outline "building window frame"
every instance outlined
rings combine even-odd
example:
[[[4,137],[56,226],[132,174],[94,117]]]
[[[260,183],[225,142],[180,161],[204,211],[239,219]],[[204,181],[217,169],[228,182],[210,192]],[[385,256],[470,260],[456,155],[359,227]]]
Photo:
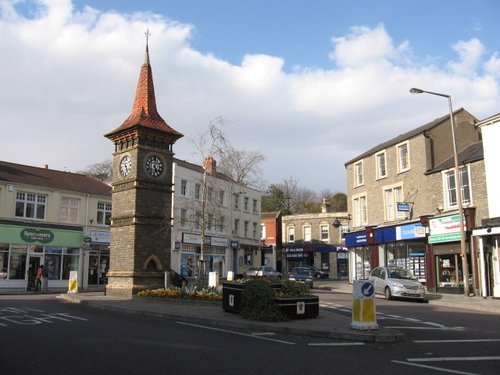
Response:
[[[405,141],[400,143],[396,145],[397,157],[397,167],[398,173],[402,173],[407,171],[411,169],[410,158],[410,146],[409,141]]]
[[[311,242],[312,240],[312,227],[310,224],[306,224],[302,226],[303,232],[303,236],[304,242]]]
[[[458,206],[457,188],[455,180],[455,169],[453,168],[442,172],[443,191],[445,206],[448,209],[456,209]],[[468,206],[473,204],[472,199],[472,187],[470,179],[470,170],[469,166],[461,167],[459,169],[459,177],[461,180],[462,204],[464,206]]]
[[[183,196],[187,196],[187,189],[188,181],[185,179],[181,179],[180,184],[180,195]]]
[[[368,205],[367,194],[363,193],[352,197],[352,201],[353,213],[353,224],[356,228],[367,224],[368,220]]]
[[[287,239],[288,243],[294,243],[295,241],[295,227],[292,225],[287,227]]]
[[[20,191],[16,193],[16,197],[15,216],[28,219],[41,220],[45,220],[46,216],[47,209],[48,195],[30,192]]]
[[[111,224],[112,206],[113,205],[109,202],[99,201],[97,204],[97,217],[96,221],[97,225],[99,225],[106,226]]]
[[[324,223],[320,224],[320,240],[323,242],[329,242],[329,231],[330,227],[328,223]]]
[[[78,223],[80,208],[80,200],[81,199],[67,196],[63,196],[61,199],[61,204],[60,209],[59,218],[61,222],[66,223],[76,224]]]
[[[357,187],[361,186],[364,184],[363,165],[363,160],[354,163],[354,186]]]
[[[375,154],[376,172],[376,178],[379,179],[386,178],[387,176],[387,166],[386,149]]]
[[[399,212],[397,209],[397,203],[403,202],[403,185],[401,184],[394,185],[383,187],[384,211],[385,221],[391,221],[403,218],[405,217],[405,212]]]

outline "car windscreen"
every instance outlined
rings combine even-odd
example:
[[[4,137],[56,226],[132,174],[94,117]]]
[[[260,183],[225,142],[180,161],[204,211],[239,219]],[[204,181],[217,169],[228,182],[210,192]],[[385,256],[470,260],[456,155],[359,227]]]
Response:
[[[407,270],[403,269],[392,269],[394,270],[389,269],[388,277],[390,278],[399,279],[407,279],[414,280],[415,278],[411,272]]]

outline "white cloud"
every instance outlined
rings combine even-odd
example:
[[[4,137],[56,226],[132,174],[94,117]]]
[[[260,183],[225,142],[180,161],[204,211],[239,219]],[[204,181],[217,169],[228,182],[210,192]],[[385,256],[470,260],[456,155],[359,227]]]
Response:
[[[488,55],[479,40],[458,43],[454,46],[459,58],[444,69],[410,57],[410,43],[406,41],[397,46],[382,24],[375,27],[360,26],[353,28],[348,35],[335,37],[331,57],[337,66],[329,70],[301,68],[286,74],[283,57],[263,55],[245,55],[240,66],[199,52],[189,43],[194,28],[151,13],[122,14],[87,8],[76,12],[68,0],[39,1],[27,18],[17,13],[11,1],[0,0],[0,81],[2,85],[0,96],[2,143],[0,158],[8,161],[75,171],[111,157],[113,146],[103,135],[120,125],[129,114],[144,53],[146,28],[151,31],[150,50],[158,108],[162,116],[172,127],[185,135],[174,147],[177,157],[199,162],[192,155],[193,147],[188,140],[206,129],[210,121],[221,115],[227,120],[226,133],[236,148],[261,151],[267,158],[263,172],[269,183],[281,182],[291,176],[299,180],[299,185],[319,191],[326,189],[345,191],[344,162],[379,143],[447,113],[446,103],[429,96],[411,96],[407,91],[413,86],[452,95],[455,108],[464,107],[480,119],[499,111],[500,94],[498,50]],[[482,75],[474,73],[480,68],[484,69]]]
[[[479,40],[474,38],[468,41],[460,41],[453,46],[453,49],[457,52],[459,56],[459,60],[455,62],[450,62],[449,65],[454,74],[466,76],[475,75],[478,66],[485,51],[485,48]]]

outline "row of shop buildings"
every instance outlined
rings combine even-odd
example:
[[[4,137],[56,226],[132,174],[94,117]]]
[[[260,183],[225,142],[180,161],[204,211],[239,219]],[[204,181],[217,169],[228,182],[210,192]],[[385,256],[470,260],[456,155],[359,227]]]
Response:
[[[0,161],[0,288],[33,288],[35,271],[42,263],[48,270],[49,288],[67,288],[71,271],[77,271],[79,290],[104,284],[110,265],[110,228],[112,216],[112,189],[110,185],[87,176],[79,174]],[[259,191],[230,182],[224,175],[215,172],[209,176],[204,198],[201,190],[204,168],[181,160],[174,160],[173,169],[174,189],[173,194],[171,235],[172,243],[165,246],[170,249],[170,268],[189,278],[198,276],[201,254],[201,230],[200,209],[203,199],[206,205],[206,219],[203,246],[207,272],[216,271],[221,276],[226,276],[228,271],[242,274],[247,269],[255,265],[267,264],[275,266],[275,249],[261,249],[260,207],[261,195]]]
[[[462,108],[454,112],[460,184],[455,181],[454,157],[449,115],[444,116],[376,146],[346,163],[348,210],[352,215],[350,230],[344,237],[349,256],[349,280],[366,278],[374,267],[381,265],[398,266],[410,269],[426,285],[428,290],[444,293],[468,293],[485,296],[500,297],[499,237],[500,229],[500,184],[498,174],[494,170],[495,162],[500,160],[499,148],[495,144],[500,135],[500,116],[496,115],[480,121]],[[463,261],[464,253],[461,246],[461,219],[463,223],[467,262]],[[461,186],[463,213],[458,213],[457,186]],[[469,291],[464,291],[464,277],[469,277]]]

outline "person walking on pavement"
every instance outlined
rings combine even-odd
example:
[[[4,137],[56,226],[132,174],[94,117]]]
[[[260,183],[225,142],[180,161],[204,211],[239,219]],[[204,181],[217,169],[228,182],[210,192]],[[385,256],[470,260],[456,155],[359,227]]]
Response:
[[[48,291],[48,269],[42,266],[42,284],[41,289],[42,293],[47,293]]]
[[[40,265],[36,271],[35,278],[35,284],[34,291],[37,292],[41,290],[43,273],[44,269],[43,271],[44,266],[42,265]]]

